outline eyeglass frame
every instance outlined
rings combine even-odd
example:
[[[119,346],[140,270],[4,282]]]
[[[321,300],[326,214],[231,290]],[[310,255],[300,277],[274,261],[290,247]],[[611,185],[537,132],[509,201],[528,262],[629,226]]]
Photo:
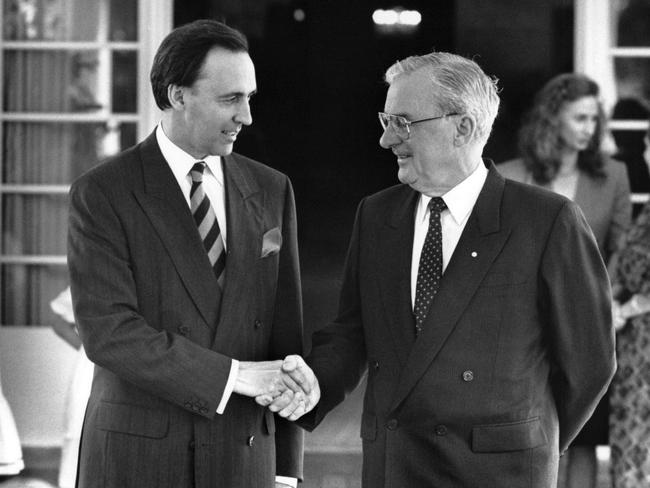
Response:
[[[460,115],[460,113],[454,112],[445,114],[440,116],[425,118],[413,121],[408,120],[406,117],[399,115],[391,114],[383,112],[378,112],[378,117],[380,121],[380,125],[385,132],[391,122],[385,125],[382,116],[386,116],[390,118],[397,119],[402,119],[406,128],[406,137],[402,137],[402,136],[398,131],[393,128],[394,132],[402,139],[407,140],[410,138],[410,126],[417,123],[434,120],[440,119],[452,116]]]

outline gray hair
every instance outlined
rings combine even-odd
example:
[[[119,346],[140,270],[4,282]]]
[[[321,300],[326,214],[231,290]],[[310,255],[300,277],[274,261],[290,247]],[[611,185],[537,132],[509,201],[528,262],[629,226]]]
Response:
[[[478,124],[475,139],[485,145],[489,136],[498,111],[500,100],[498,95],[497,80],[486,75],[476,62],[461,56],[445,52],[433,52],[425,55],[409,57],[395,63],[389,67],[385,74],[385,80],[389,85],[399,76],[412,73],[421,69],[425,69],[430,73],[431,85],[441,110],[451,113],[471,114]]]

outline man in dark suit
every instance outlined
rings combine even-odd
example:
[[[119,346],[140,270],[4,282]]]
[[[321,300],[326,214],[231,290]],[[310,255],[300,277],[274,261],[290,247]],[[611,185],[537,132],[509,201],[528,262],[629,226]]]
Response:
[[[595,240],[575,203],[546,191],[503,179],[492,164],[481,159],[499,105],[496,84],[473,61],[444,52],[402,59],[387,71],[388,93],[380,120],[384,131],[379,144],[395,153],[401,184],[365,198],[359,205],[346,264],[337,319],[313,336],[313,349],[307,360],[320,384],[322,398],[315,410],[298,421],[311,430],[368,373],[361,426],[364,488],[555,488],[559,457],[590,415],[615,371],[609,283]]]
[[[219,487],[238,488],[294,486],[302,475],[302,433],[298,427],[255,403],[253,396],[287,387],[278,370],[285,356],[302,352],[301,298],[293,190],[287,176],[231,151],[240,130],[252,122],[249,100],[256,91],[255,72],[243,35],[217,21],[198,21],[176,29],[160,44],[150,76],[156,101],[163,112],[161,123],[146,140],[101,164],[74,182],[70,194],[69,262],[74,311],[86,352],[96,367],[81,439],[78,487],[147,488]],[[291,394],[281,415],[287,417],[304,406],[304,398]]]

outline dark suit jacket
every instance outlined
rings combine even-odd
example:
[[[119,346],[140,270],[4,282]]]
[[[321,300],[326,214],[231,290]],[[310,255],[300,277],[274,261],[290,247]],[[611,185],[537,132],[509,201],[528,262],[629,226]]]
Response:
[[[367,368],[368,376],[361,426],[364,488],[496,488],[555,488],[559,456],[590,415],[611,378],[615,368],[608,279],[597,246],[578,207],[564,198],[527,185],[505,180],[492,167],[443,277],[420,337],[415,338],[409,286],[415,209],[419,194],[402,184],[364,199],[358,209],[346,265],[337,320],[313,336],[313,348],[308,360],[320,381],[323,394],[319,407],[301,423],[310,430],[356,385]]]
[[[302,435],[294,425],[274,416],[251,399],[233,394],[223,415],[215,414],[228,378],[232,358],[251,361],[281,358],[302,350],[302,313],[293,189],[287,177],[265,166],[236,154],[223,158],[227,212],[227,256],[225,289],[220,291],[186,201],[152,134],[143,142],[85,174],[74,183],[71,190],[68,257],[75,314],[86,351],[96,367],[82,435],[78,484],[82,487],[227,487],[232,488],[273,487],[275,475],[302,477]],[[281,248],[267,255],[269,234],[277,244],[279,232],[282,238]]]
[[[602,255],[606,261],[620,248],[621,241],[631,222],[632,208],[630,197],[630,186],[626,168],[623,163],[613,160],[607,160],[603,170],[605,174],[605,178],[594,178],[583,172],[579,171],[576,194],[573,200],[581,209],[597,241]],[[521,182],[533,184],[532,175],[525,166],[522,159],[514,159],[497,165],[497,169],[506,178]]]

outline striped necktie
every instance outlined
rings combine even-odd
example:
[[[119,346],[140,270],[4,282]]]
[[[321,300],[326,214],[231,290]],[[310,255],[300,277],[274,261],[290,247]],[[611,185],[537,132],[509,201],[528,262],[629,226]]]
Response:
[[[416,321],[416,334],[420,333],[431,304],[438,290],[442,274],[442,233],[440,217],[441,213],[447,206],[441,197],[435,197],[430,200],[429,205],[430,216],[428,229],[420,258],[417,277],[414,313]]]
[[[203,176],[206,165],[203,161],[196,162],[190,171],[192,182],[190,193],[191,212],[199,231],[199,233],[220,287],[223,291],[225,275],[225,260],[226,258],[224,246],[216,215],[208,197],[205,192],[202,184]]]

